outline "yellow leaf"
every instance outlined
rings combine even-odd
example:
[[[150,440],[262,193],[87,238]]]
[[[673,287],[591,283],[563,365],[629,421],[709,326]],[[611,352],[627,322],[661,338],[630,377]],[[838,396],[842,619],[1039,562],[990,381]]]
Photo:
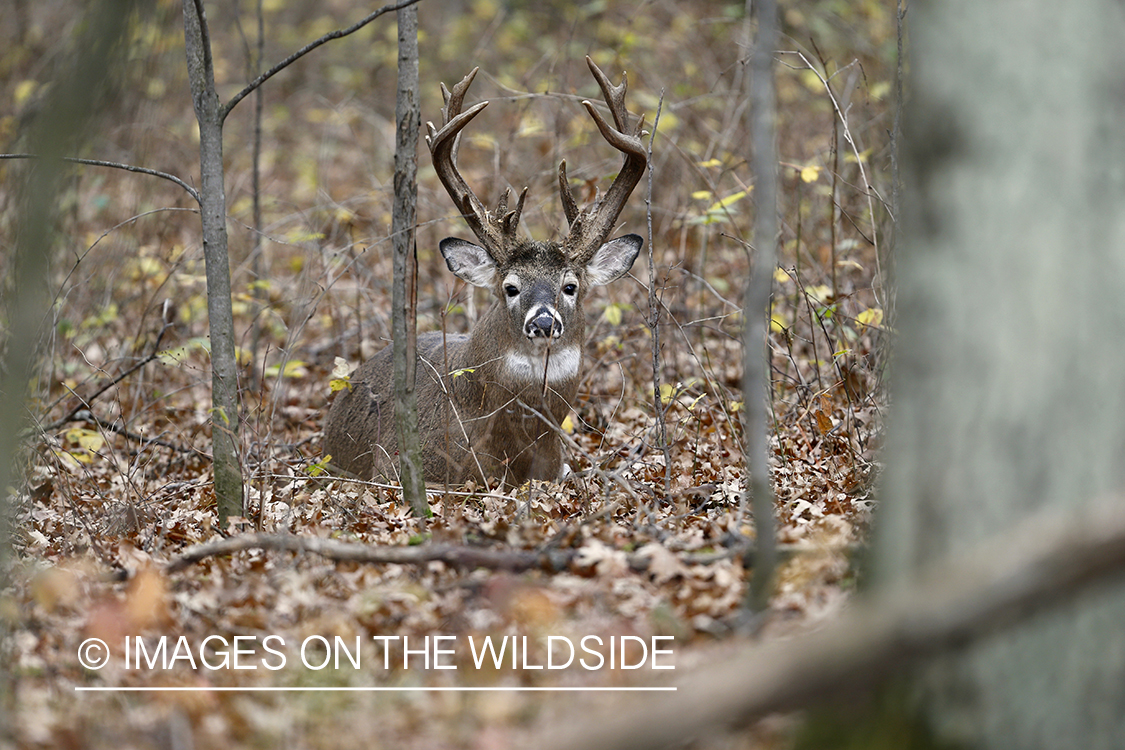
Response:
[[[660,395],[661,403],[665,405],[669,403],[673,398],[676,391],[676,387],[669,383],[665,383],[660,386]]]
[[[607,305],[604,311],[604,316],[607,322],[612,326],[619,326],[622,322],[623,318],[622,307],[614,303],[612,303]]]
[[[831,288],[826,285],[815,285],[817,286],[806,287],[805,292],[818,303],[825,303],[831,295]]]
[[[350,378],[334,378],[330,380],[330,392],[336,392],[342,390],[351,388]]]
[[[730,408],[731,412],[737,412],[741,411],[744,407],[744,401],[735,401],[730,404]]]
[[[817,181],[822,167],[810,165],[801,169],[800,176],[802,180],[807,183],[811,183]]]
[[[719,159],[715,158],[711,158],[711,159],[704,161],[698,163],[698,166],[703,168],[718,167],[722,165],[722,163]],[[693,197],[697,197],[694,194]]]
[[[321,460],[313,463],[308,467],[307,471],[310,476],[315,477],[322,475],[327,469],[332,457],[331,454],[326,454]]]
[[[299,378],[304,377],[308,374],[304,361],[295,360],[291,360],[285,363],[284,370],[278,365],[273,365],[267,368],[263,374],[267,377],[276,377],[279,375],[286,378]]]
[[[712,204],[707,210],[708,213],[725,208],[743,199],[749,194],[750,190],[742,190],[727,196]]]
[[[76,456],[70,452],[62,450],[54,450],[53,453],[67,469],[72,471],[81,468],[82,464]]]
[[[546,128],[544,122],[539,118],[531,114],[527,114],[521,118],[520,126],[516,134],[519,138],[538,134],[544,132]]]
[[[571,414],[567,414],[560,426],[562,430],[568,434],[573,434],[575,429],[575,425]]]
[[[783,333],[786,329],[785,322],[778,314],[772,314],[770,320],[770,331],[776,333]]]
[[[16,85],[13,97],[16,107],[20,107],[34,94],[38,87],[37,81],[33,80],[23,80]]]
[[[325,235],[320,232],[315,232],[299,228],[291,231],[285,236],[285,242],[292,244],[315,241],[323,239]]]
[[[868,327],[877,327],[881,325],[883,318],[883,310],[880,308],[867,308],[858,314],[855,320],[859,327],[859,331],[861,332]]]
[[[785,270],[778,266],[774,271],[773,278],[776,283],[784,283],[792,280],[789,274]]]
[[[713,195],[712,191],[706,190],[699,190],[692,193],[691,196],[693,199],[700,200],[705,200],[710,199]]]
[[[817,72],[809,69],[806,69],[799,72],[799,77],[804,86],[810,91],[814,93],[822,93],[824,90],[824,84]]]
[[[101,449],[104,445],[104,438],[97,432],[83,428],[72,428],[66,431],[66,437],[67,441],[78,446],[86,451],[95,452]]]

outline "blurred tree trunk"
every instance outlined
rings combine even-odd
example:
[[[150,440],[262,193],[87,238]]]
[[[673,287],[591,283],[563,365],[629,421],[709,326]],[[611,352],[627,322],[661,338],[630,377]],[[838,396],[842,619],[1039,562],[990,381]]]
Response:
[[[201,196],[201,216],[206,275],[212,371],[212,443],[214,484],[220,527],[225,529],[228,516],[242,515],[243,493],[242,476],[238,453],[239,405],[227,233],[222,144],[224,111],[216,91],[209,33],[202,0],[183,0],[187,64],[193,102],[200,132]]]
[[[893,368],[893,407],[875,543],[874,581],[886,589],[911,586],[919,566],[967,550],[1042,508],[1082,514],[1084,504],[1125,488],[1125,103],[1125,6],[1118,0],[1077,0],[1064,7],[1044,1],[917,0],[910,4],[912,99],[908,104],[904,155],[906,212],[898,262],[900,339]],[[1037,616],[1010,632],[929,666],[916,682],[920,709],[940,739],[996,749],[1125,748],[1125,586],[1117,584],[1080,596],[1072,607]]]
[[[59,194],[66,169],[61,157],[79,152],[82,142],[90,138],[93,116],[115,97],[122,46],[136,4],[132,1],[104,0],[89,6],[69,64],[51,85],[43,106],[29,128],[29,148],[41,158],[27,165],[28,180],[22,187],[12,254],[4,267],[9,276],[4,285],[4,360],[0,370],[0,571],[6,571],[10,540],[9,486],[18,486],[20,472],[16,461],[20,448],[20,436],[27,424],[26,400],[29,382],[35,375],[36,349],[49,306],[46,284],[50,258],[55,242],[54,231],[59,205]],[[7,737],[13,691],[7,660],[0,661],[0,737]],[[6,621],[0,621],[0,640],[6,639]],[[16,7],[22,16],[27,11],[22,4]],[[6,588],[6,576],[0,579],[0,588]]]
[[[395,394],[395,418],[399,456],[400,478],[405,498],[416,516],[428,516],[430,512],[425,493],[418,428],[418,409],[416,389],[416,273],[417,267],[415,229],[417,150],[420,116],[418,60],[418,26],[416,5],[397,10],[398,26],[398,82],[396,106],[396,142],[394,184],[395,194],[392,221],[393,253],[393,351]]]

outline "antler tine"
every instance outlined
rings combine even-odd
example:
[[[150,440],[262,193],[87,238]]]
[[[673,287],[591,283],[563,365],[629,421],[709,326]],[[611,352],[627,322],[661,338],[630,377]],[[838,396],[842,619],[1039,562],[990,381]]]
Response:
[[[507,211],[507,194],[502,196],[495,215],[491,214],[467,184],[456,166],[457,142],[462,129],[488,105],[487,101],[481,102],[461,113],[464,97],[479,68],[473,68],[451,91],[442,83],[441,88],[444,104],[442,112],[443,123],[440,129],[428,122],[427,126],[429,133],[426,138],[436,172],[451,198],[469,226],[497,262],[503,262],[508,256],[515,237],[526,191],[522,194],[514,211]]]
[[[590,207],[579,210],[570,189],[565,170],[565,161],[560,165],[559,174],[561,200],[570,225],[570,233],[567,239],[568,251],[576,261],[584,263],[594,255],[610,233],[629,196],[638,183],[647,166],[647,153],[642,143],[644,118],[640,119],[635,129],[629,129],[629,115],[624,102],[628,79],[623,73],[621,85],[614,86],[588,55],[586,61],[601,89],[606,102],[613,116],[616,128],[610,126],[592,104],[586,100],[582,102],[607,142],[626,156],[621,169],[605,196]]]
[[[576,219],[579,215],[579,209],[571,191],[566,173],[566,162],[564,158],[560,163],[558,172],[561,200],[568,221],[568,225],[573,225]]]
[[[593,61],[588,55],[586,59],[588,66],[603,92],[603,96],[613,115],[617,128],[622,131],[626,131],[628,124],[628,114],[624,103],[624,99],[627,88],[627,72],[623,71],[622,76],[622,83],[617,86],[613,86],[609,79]]]

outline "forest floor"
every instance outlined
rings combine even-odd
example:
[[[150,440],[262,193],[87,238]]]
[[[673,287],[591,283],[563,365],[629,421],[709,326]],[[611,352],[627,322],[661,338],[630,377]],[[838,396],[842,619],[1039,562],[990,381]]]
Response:
[[[9,736],[0,741],[18,747],[515,748],[549,725],[605,705],[602,693],[422,691],[417,689],[674,686],[676,675],[749,637],[735,630],[751,574],[740,554],[756,531],[743,502],[741,293],[749,271],[754,210],[746,123],[741,4],[667,2],[510,9],[479,0],[442,15],[421,4],[423,121],[438,119],[438,81],[453,83],[475,64],[482,70],[469,99],[495,101],[463,138],[460,169],[486,201],[508,186],[532,186],[524,222],[535,237],[557,233],[561,220],[552,175],[562,157],[587,201],[619,165],[577,101],[597,94],[582,59],[588,53],[614,78],[629,69],[629,109],[656,123],[651,194],[643,180],[620,221],[649,240],[630,276],[590,295],[584,377],[569,428],[576,476],[563,483],[430,489],[431,519],[414,518],[395,486],[333,477],[323,471],[320,434],[338,360],[354,367],[389,340],[391,262],[389,236],[394,131],[395,27],[381,21],[302,60],[264,89],[259,225],[255,229],[250,100],[227,121],[227,185],[243,412],[240,446],[247,491],[246,516],[218,529],[210,465],[210,368],[199,218],[190,199],[170,183],[113,170],[80,168],[61,197],[60,246],[51,275],[52,304],[31,411],[35,426],[14,495],[14,538],[0,598]],[[867,539],[883,424],[883,282],[894,61],[894,9],[886,3],[807,2],[786,3],[778,79],[782,231],[772,310],[771,472],[783,559],[756,639],[782,638],[835,616],[854,588],[853,552]],[[111,104],[85,156],[142,165],[198,180],[198,140],[185,80],[180,4],[165,0],[136,22],[123,96]],[[75,3],[55,0],[28,7],[25,27],[3,16],[0,134],[6,153],[20,150],[22,125],[73,33]],[[489,301],[456,282],[435,250],[440,237],[466,234],[422,149],[419,161],[419,330],[464,331]],[[351,543],[418,556],[393,563],[344,561],[312,552],[254,548],[168,567],[193,545],[252,532]],[[344,3],[267,3],[267,61],[355,18],[356,9]],[[256,22],[208,3],[224,97],[248,77],[242,33]],[[552,553],[560,565],[519,569],[421,559],[438,544],[474,553]],[[791,725],[777,721],[720,741],[715,747],[784,747]],[[2,236],[12,236],[20,166],[4,163]],[[659,398],[654,397],[649,251],[659,313]],[[84,667],[94,637],[112,656],[102,669]],[[87,687],[210,689],[193,691],[84,692]],[[249,688],[373,688],[394,690],[255,692]],[[485,636],[508,648],[503,659],[481,658]],[[565,660],[568,643],[577,651],[566,669],[535,668]]]

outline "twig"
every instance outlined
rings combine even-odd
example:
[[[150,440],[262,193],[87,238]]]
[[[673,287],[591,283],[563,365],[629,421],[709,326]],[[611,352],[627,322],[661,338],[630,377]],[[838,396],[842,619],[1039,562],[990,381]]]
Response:
[[[113,168],[131,172],[156,176],[174,183],[184,189],[198,204],[202,201],[197,190],[175,175],[151,169],[128,164],[99,160],[70,157],[61,157],[62,161],[79,164]],[[37,160],[45,158],[37,154],[0,154],[0,159],[20,159]]]
[[[170,449],[180,453],[191,454],[198,454],[202,453],[194,448],[186,447],[157,438],[148,437],[131,432],[123,427],[102,418],[87,409],[79,409],[68,421],[88,421],[104,429],[141,444],[142,448],[148,445],[156,445]]]
[[[158,357],[160,350],[160,344],[171,323],[166,322],[159,333],[152,349],[151,353],[105,384],[88,397],[80,398],[79,404],[71,409],[66,415],[52,423],[40,428],[40,432],[50,432],[74,420],[80,411],[89,410],[92,403],[105,392]]]
[[[655,265],[653,245],[652,216],[653,165],[652,150],[664,102],[664,90],[662,89],[648,144],[648,188],[646,198],[646,209],[648,244],[648,288],[649,316],[646,320],[652,335],[653,403],[660,449],[663,453],[665,465],[664,478],[664,493],[665,499],[671,492],[671,452],[667,437],[666,412],[664,401],[661,396],[661,364],[659,326],[660,322],[660,308],[656,301],[655,278]]]
[[[590,460],[591,470],[603,480],[607,485],[612,482],[622,488],[635,503],[642,504],[641,498],[625,479],[621,477],[615,472],[608,472],[600,468],[597,462],[582,449],[574,439],[552,420],[542,413],[520,401],[521,406],[528,412],[539,419],[563,441],[569,449],[579,454],[587,455]]]
[[[873,197],[874,189],[867,176],[862,156],[851,132],[846,110],[842,109],[828,81],[816,68],[802,52],[796,51],[789,54],[796,54],[810,71],[814,73],[820,81],[829,97],[836,115],[843,127],[843,136],[853,152],[864,188],[862,192],[866,198],[872,227],[872,235],[869,239],[865,236],[875,249],[876,264],[880,263],[880,252],[878,240],[878,234]],[[883,303],[876,295],[878,302]]]
[[[263,84],[267,80],[300,58],[329,41],[349,35],[362,28],[383,14],[413,5],[421,0],[403,0],[396,4],[383,6],[351,26],[333,31],[326,34],[301,48],[257,77],[220,108],[220,121],[224,121],[234,107],[243,99]]]

